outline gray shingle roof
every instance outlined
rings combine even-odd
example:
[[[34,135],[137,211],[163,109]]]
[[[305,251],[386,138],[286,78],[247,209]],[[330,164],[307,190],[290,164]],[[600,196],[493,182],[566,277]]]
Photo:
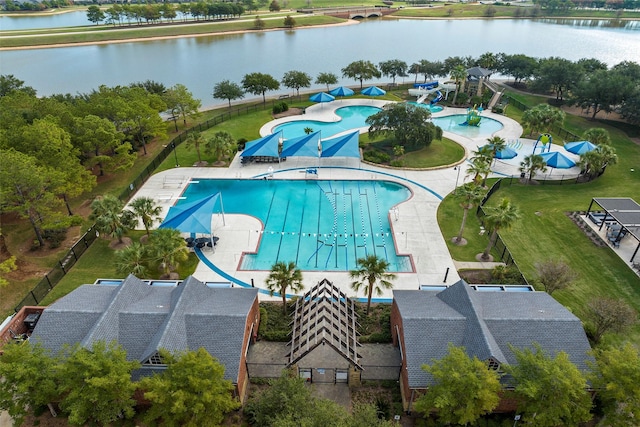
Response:
[[[191,276],[178,287],[153,287],[131,275],[118,287],[85,284],[45,309],[33,333],[33,337],[52,350],[57,352],[65,344],[79,343],[88,348],[97,340],[116,340],[125,348],[129,359],[143,361],[162,348],[174,352],[204,348],[225,366],[225,378],[236,383],[238,374],[246,321],[250,310],[257,297],[258,289],[210,288]]]
[[[476,356],[481,360],[492,358],[501,363],[517,363],[509,345],[519,348],[532,348],[535,341],[552,356],[561,351],[568,353],[571,361],[581,369],[586,369],[590,347],[580,320],[545,292],[477,292],[463,281],[459,282],[440,292],[410,291],[394,291],[394,299],[403,320],[405,354],[410,388],[425,388],[431,381],[431,376],[421,369],[422,364],[429,364],[447,354],[447,347],[450,342],[456,346],[464,346],[469,356]]]

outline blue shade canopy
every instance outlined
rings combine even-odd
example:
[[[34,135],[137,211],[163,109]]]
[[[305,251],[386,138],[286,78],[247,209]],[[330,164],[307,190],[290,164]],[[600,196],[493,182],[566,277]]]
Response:
[[[292,138],[284,141],[281,157],[305,156],[308,157],[318,157],[318,148],[320,141],[320,131],[317,131],[310,134],[295,138]]]
[[[321,103],[330,102],[336,99],[335,98],[335,97],[329,94],[324,92],[320,92],[310,96],[309,100],[313,102]]]
[[[211,222],[215,206],[220,196],[220,192],[201,199],[171,207],[165,219],[158,228],[169,228],[176,229],[185,233],[196,233],[211,234]]]
[[[279,139],[282,135],[281,131],[253,141],[247,142],[241,155],[242,157],[257,156],[267,156],[278,157],[279,155],[278,147]]]
[[[548,152],[540,154],[540,155],[549,167],[563,169],[567,169],[575,166],[575,162],[570,159],[561,153],[559,152]]]
[[[372,86],[366,88],[361,91],[361,94],[368,96],[381,96],[386,94],[386,91],[376,86]]]
[[[349,134],[321,141],[322,147],[321,157],[360,157],[359,144],[359,131],[357,130]]]
[[[511,159],[516,157],[517,155],[517,151],[510,147],[505,147],[500,150],[496,151],[495,158],[500,159]],[[483,149],[486,147],[489,150],[493,151],[494,147],[493,148],[493,144],[488,144],[480,148]]]
[[[341,86],[339,87],[334,89],[329,92],[331,95],[336,96],[350,96],[354,95],[355,92],[351,89],[347,87]]]
[[[585,140],[586,141],[577,141],[568,143],[563,146],[568,151],[572,153],[580,155],[585,153],[596,149],[597,145]]]

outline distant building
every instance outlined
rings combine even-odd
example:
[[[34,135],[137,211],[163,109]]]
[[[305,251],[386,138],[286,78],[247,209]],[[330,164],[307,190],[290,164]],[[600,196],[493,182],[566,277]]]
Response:
[[[545,292],[482,292],[474,289],[462,280],[441,291],[394,291],[391,319],[393,342],[400,347],[402,362],[400,381],[404,410],[411,411],[414,400],[421,394],[427,392],[433,379],[421,366],[443,358],[448,352],[448,343],[464,347],[468,355],[487,362],[489,369],[499,369],[501,364],[516,364],[516,360],[508,345],[518,349],[533,348],[533,343],[537,343],[552,356],[561,351],[567,352],[571,361],[581,370],[587,370],[588,366],[590,346],[580,320]],[[498,410],[511,410],[509,403],[503,400]]]
[[[38,341],[54,352],[60,351],[65,344],[72,345],[77,343],[89,349],[95,341],[101,340],[107,342],[116,341],[126,350],[128,359],[140,361],[142,368],[133,373],[135,377],[146,376],[165,368],[157,351],[163,349],[173,352],[203,348],[225,366],[225,379],[231,380],[235,387],[235,396],[244,401],[248,379],[245,359],[250,343],[256,339],[259,321],[258,289],[222,288],[212,288],[190,276],[177,285],[169,286],[154,286],[131,275],[117,285],[83,285],[43,310],[30,340]]]

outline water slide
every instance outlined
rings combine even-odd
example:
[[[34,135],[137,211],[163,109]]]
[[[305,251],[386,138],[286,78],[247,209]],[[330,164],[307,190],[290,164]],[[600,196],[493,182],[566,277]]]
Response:
[[[441,91],[438,90],[436,93],[436,97],[429,102],[431,103],[429,104],[434,105],[443,99],[443,95]]]

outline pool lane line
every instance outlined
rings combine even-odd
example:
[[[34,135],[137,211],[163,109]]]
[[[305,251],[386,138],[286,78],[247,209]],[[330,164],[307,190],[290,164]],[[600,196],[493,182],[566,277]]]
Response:
[[[391,177],[403,181],[410,183],[432,194],[441,201],[445,198],[444,197],[428,187],[413,180],[386,172],[382,171],[344,166],[318,166],[318,169],[337,169],[352,170],[360,172],[369,172]],[[273,171],[273,174],[285,172],[304,170],[307,168],[291,168]],[[270,175],[268,173],[264,173],[253,176],[254,179]],[[345,179],[348,180],[354,180],[363,181],[363,179]],[[332,180],[325,180],[330,182]]]
[[[306,208],[306,204],[307,203],[303,204],[301,216],[300,220],[300,224],[298,242],[295,261],[296,265],[298,265],[298,261],[300,254],[300,249],[302,237],[302,229],[304,220],[304,216]],[[308,191],[305,187],[304,196],[305,201],[307,197],[307,191]]]
[[[281,229],[279,235],[279,242],[278,249],[276,255],[276,261],[279,261],[279,257],[284,236],[286,222],[289,208],[290,204],[290,200],[288,200],[284,215],[282,224]]]

